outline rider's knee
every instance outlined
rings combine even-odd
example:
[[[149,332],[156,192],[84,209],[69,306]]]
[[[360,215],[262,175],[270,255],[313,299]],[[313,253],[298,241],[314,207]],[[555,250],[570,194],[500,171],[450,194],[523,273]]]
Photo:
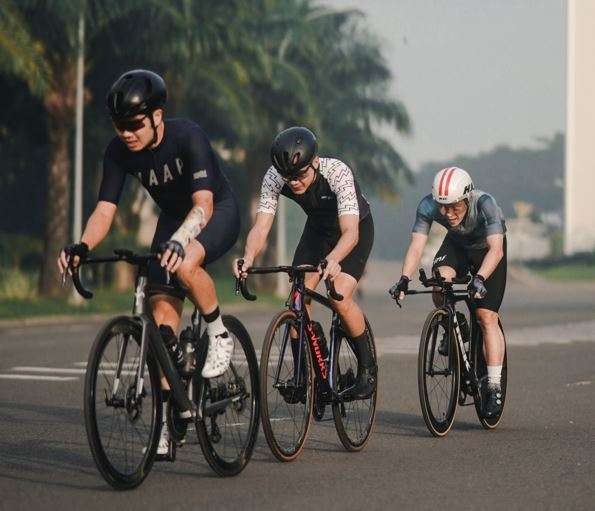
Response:
[[[480,325],[484,327],[488,327],[490,326],[497,325],[499,317],[498,313],[487,309],[477,309],[476,313],[477,319]]]
[[[199,267],[193,261],[185,259],[180,266],[176,272],[176,276],[181,285],[186,288],[190,288],[190,283],[196,278]]]
[[[334,310],[340,315],[342,315],[349,312],[349,311],[353,305],[353,301],[351,297],[345,297],[339,301],[330,299]]]

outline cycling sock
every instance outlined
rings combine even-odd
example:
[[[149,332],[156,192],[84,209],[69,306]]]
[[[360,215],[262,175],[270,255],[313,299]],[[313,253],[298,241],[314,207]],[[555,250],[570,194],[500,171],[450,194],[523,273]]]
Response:
[[[488,381],[488,385],[501,385],[501,377],[502,365],[492,366],[488,365],[487,368]]]
[[[368,334],[365,329],[362,334],[356,337],[352,337],[350,344],[355,353],[356,357],[358,361],[358,367],[370,367],[374,366],[374,361],[372,353],[369,346],[368,338]]]
[[[210,337],[213,337],[218,335],[222,335],[225,337],[226,330],[224,325],[222,319],[218,305],[211,313],[205,314],[203,316],[207,324],[207,332]]]

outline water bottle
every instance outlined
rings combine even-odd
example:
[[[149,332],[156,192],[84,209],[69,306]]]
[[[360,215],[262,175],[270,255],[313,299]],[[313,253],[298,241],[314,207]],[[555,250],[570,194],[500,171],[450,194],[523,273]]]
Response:
[[[196,359],[197,361],[196,352],[196,341],[191,327],[188,327],[182,331],[180,335],[180,345],[184,363],[180,370],[181,375],[188,377],[193,375],[196,369]]]

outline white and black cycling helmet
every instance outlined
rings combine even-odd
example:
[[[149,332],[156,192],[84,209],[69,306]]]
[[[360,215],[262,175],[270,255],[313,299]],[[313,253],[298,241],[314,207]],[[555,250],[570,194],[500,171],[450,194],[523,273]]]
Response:
[[[434,200],[440,204],[452,204],[465,199],[468,199],[474,187],[471,177],[466,171],[458,167],[449,167],[441,170],[437,173],[433,181],[432,194]]]
[[[280,175],[286,178],[290,178],[296,176],[305,167],[312,162],[317,153],[317,142],[315,134],[307,128],[295,126],[282,131],[277,135],[273,141],[270,152],[271,160],[273,165]]]

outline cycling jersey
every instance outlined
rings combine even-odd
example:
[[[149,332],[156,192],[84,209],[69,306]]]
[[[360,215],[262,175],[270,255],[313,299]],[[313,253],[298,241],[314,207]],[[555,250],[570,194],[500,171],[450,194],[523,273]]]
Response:
[[[157,147],[136,152],[129,151],[124,143],[117,136],[110,142],[104,154],[103,175],[99,193],[99,200],[118,204],[127,174],[137,177],[163,212],[176,219],[184,219],[192,207],[192,194],[197,191],[207,190],[212,192],[214,204],[232,196],[231,189],[226,177],[220,169],[214,152],[204,131],[192,121],[179,119],[164,120],[165,126],[163,139]]]
[[[467,249],[481,249],[487,247],[487,236],[495,234],[505,234],[506,230],[505,221],[501,210],[493,197],[487,193],[480,190],[473,190],[469,198],[468,210],[462,222],[458,225],[453,227],[448,224],[447,217],[440,214],[440,206],[433,198],[431,194],[424,197],[418,205],[415,222],[412,231],[425,234],[429,233],[432,222],[436,221],[447,229],[447,236],[453,243]]]
[[[311,229],[321,234],[333,236],[340,232],[338,217],[344,215],[359,215],[360,222],[370,214],[370,207],[349,167],[340,160],[332,158],[320,158],[320,167],[313,182],[303,194],[294,193],[274,167],[270,167],[264,177],[261,189],[261,194],[258,212],[275,214],[279,195],[283,195],[293,200],[303,209],[307,216],[306,229]]]

